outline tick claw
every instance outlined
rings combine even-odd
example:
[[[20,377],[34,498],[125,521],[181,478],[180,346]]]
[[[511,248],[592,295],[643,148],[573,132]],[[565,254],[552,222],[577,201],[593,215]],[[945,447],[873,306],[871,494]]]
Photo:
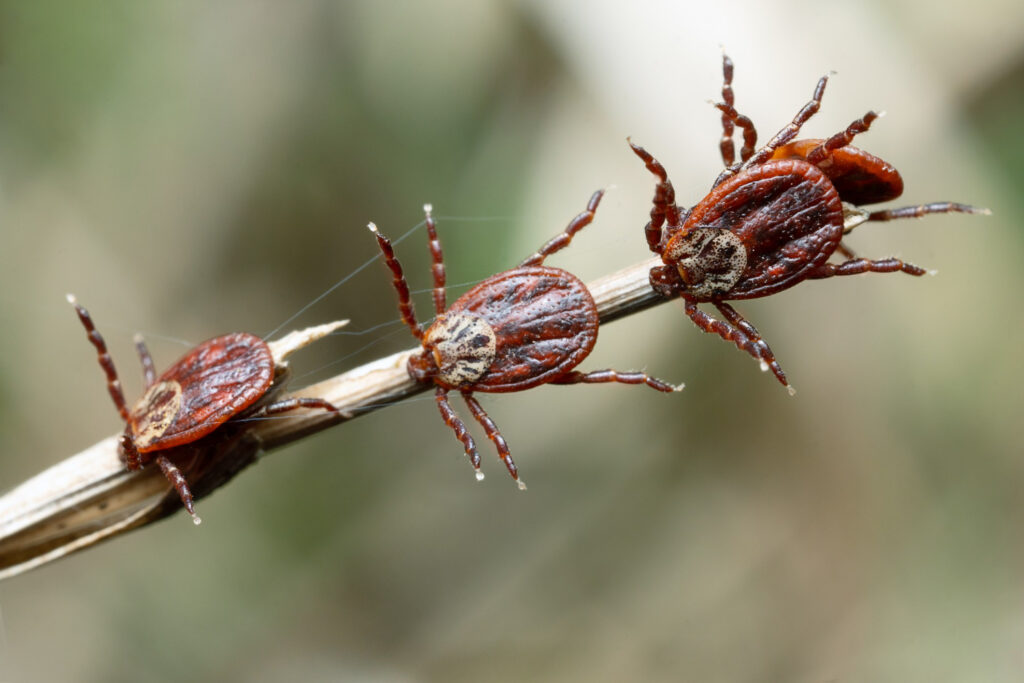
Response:
[[[482,481],[486,478],[485,477],[484,473],[478,470],[475,472],[475,476],[477,480],[478,481]]]
[[[527,486],[525,484],[522,480],[517,480],[517,483],[519,490],[523,491],[527,490]]]

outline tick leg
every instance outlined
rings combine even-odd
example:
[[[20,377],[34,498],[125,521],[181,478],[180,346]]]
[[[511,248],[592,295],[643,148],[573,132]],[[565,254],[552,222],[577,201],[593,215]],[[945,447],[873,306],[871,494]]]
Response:
[[[432,217],[432,205],[426,203],[423,208],[425,213],[425,221],[429,243],[429,248],[432,256],[433,298],[436,315],[442,315],[446,309],[446,294],[445,290],[446,278],[441,244],[436,232],[436,225]]]
[[[848,247],[841,241],[836,247],[836,251],[850,260],[858,258],[855,252]]]
[[[393,275],[393,285],[397,293],[399,301],[399,308],[402,319],[417,339],[422,339],[423,333],[417,322],[410,294],[409,288],[400,263],[395,256],[391,242],[387,237],[380,233],[375,224],[371,222],[367,226],[375,235],[380,249],[384,256],[386,263]],[[438,257],[440,253],[438,244]]]
[[[929,214],[956,213],[991,215],[991,210],[953,202],[935,202],[921,205],[902,207],[894,209],[875,211],[868,214],[867,220],[883,222],[896,219],[913,218],[919,218]]]
[[[87,333],[89,340],[97,350],[98,361],[107,378],[108,391],[121,417],[126,423],[129,419],[129,414],[116,370],[103,338],[96,329],[90,315],[86,309],[78,303],[76,298],[68,293],[67,300],[75,309],[78,316]]]
[[[135,334],[134,341],[137,353],[140,359],[144,378],[144,390],[148,390],[156,381],[156,376],[155,365],[143,338],[140,334]]]
[[[732,135],[735,126],[739,126],[743,132],[743,145],[739,153],[739,159],[742,163],[751,158],[758,143],[758,129],[754,127],[754,122],[738,113],[733,106],[736,102],[736,96],[732,91],[732,61],[726,53],[722,51],[722,103],[716,105],[722,112],[722,140],[719,144],[719,149],[722,154],[722,162],[728,169],[736,160],[735,147],[732,142]]]
[[[200,524],[201,520],[195,513],[193,497],[185,478],[177,466],[170,462],[165,456],[159,455],[155,459],[164,475],[176,490],[183,503],[185,508],[192,517],[195,524]]]
[[[829,78],[827,74],[819,80],[811,98],[797,114],[790,123],[784,127],[759,150],[741,164],[733,164],[723,171],[715,181],[714,186],[718,185],[726,179],[743,169],[759,165],[771,158],[774,153],[775,149],[789,142],[797,136],[803,124],[819,111],[821,102]]]
[[[739,349],[743,350],[761,362],[763,367],[771,368],[777,379],[793,394],[794,390],[789,384],[781,368],[776,361],[771,350],[753,326],[742,318],[736,311],[726,304],[715,304],[727,319],[731,317],[738,322],[733,324],[715,319],[698,308],[697,303],[684,299],[686,313],[697,326],[705,332],[717,334],[726,341],[732,341]]]
[[[803,124],[819,111],[824,92],[830,75],[825,75],[819,79],[811,98],[797,114],[791,122],[784,127],[760,150],[745,163],[746,167],[759,165],[771,157],[775,149],[789,142],[797,136]]]
[[[510,474],[517,482],[520,489],[525,490],[526,486],[519,478],[518,469],[511,456],[508,445],[495,424],[472,395],[471,392],[463,391],[462,396],[474,417],[484,429],[487,436],[494,444],[498,452],[499,457],[503,460]]]
[[[741,161],[745,163],[753,154],[756,146],[757,136],[756,128],[750,118],[741,114],[733,107],[731,103],[718,103],[714,105],[722,112],[722,118],[723,122],[727,120],[730,122],[730,127],[734,124],[743,130],[744,144],[740,151]],[[730,167],[733,163],[733,161],[728,161],[725,166]],[[723,151],[723,160],[727,156]],[[730,140],[730,148],[733,142]]]
[[[923,268],[894,258],[879,260],[872,260],[857,258],[838,264],[824,263],[808,273],[808,279],[822,279],[835,276],[855,275],[870,272],[880,273],[901,272],[916,276],[924,275],[927,271]]]
[[[329,412],[337,413],[338,409],[331,403],[323,399],[317,398],[289,398],[260,408],[248,417],[263,417],[282,413],[290,411],[300,407],[313,409],[319,408]]]
[[[638,385],[644,384],[656,390],[667,393],[683,389],[683,385],[675,386],[641,372],[621,372],[611,369],[605,369],[586,373],[575,371],[569,373],[550,383],[563,385],[581,383],[607,383],[611,382]]]
[[[465,425],[453,410],[448,400],[448,391],[439,386],[436,390],[435,395],[436,401],[443,420],[455,433],[456,437],[462,442],[465,452],[476,472],[477,480],[483,480],[483,474],[480,470],[480,464],[481,460],[473,438],[469,433]]]
[[[125,432],[120,439],[121,453],[124,458],[127,469],[131,471],[137,470],[142,467],[141,456],[138,451],[129,435]]]
[[[776,360],[773,352],[753,325],[747,321],[730,305],[724,302],[716,302],[715,306],[730,323],[740,330],[746,335],[753,347],[746,350],[760,360],[763,370],[766,365],[784,386],[791,389],[781,368]]]
[[[586,210],[578,215],[572,220],[564,231],[544,244],[539,251],[530,256],[521,263],[519,267],[536,266],[542,265],[545,258],[569,245],[574,235],[592,222],[599,204],[604,194],[604,190],[598,190],[590,198]],[[444,312],[440,309],[439,313]]]
[[[812,149],[807,155],[806,160],[822,169],[826,169],[832,164],[831,153],[835,150],[850,144],[855,136],[868,130],[872,122],[878,118],[878,114],[870,110],[861,118],[853,122],[843,131],[839,132]]]
[[[645,227],[645,234],[648,245],[651,251],[660,255],[668,239],[663,239],[662,228],[667,219],[668,231],[666,238],[682,226],[682,217],[680,209],[676,204],[674,188],[662,164],[643,148],[633,143],[627,138],[630,146],[636,155],[644,162],[647,169],[659,179],[655,191],[652,208],[650,212],[651,220]]]
[[[723,104],[731,109],[732,115],[723,111],[722,119],[723,135],[721,139],[720,148],[724,164],[727,168],[735,162],[733,139],[734,126],[738,126],[743,130],[744,140],[744,145],[741,151],[741,161],[745,161],[753,154],[757,140],[757,133],[753,123],[748,117],[740,115],[733,108],[735,97],[732,87],[733,73],[733,62],[723,51],[723,83],[722,92]]]
[[[735,160],[735,148],[733,140],[734,128],[733,119],[723,113],[721,120],[723,132],[720,142],[720,151],[724,166],[729,167]],[[735,100],[732,84],[734,66],[732,60],[723,51],[723,75],[722,98],[725,105],[733,107]]]

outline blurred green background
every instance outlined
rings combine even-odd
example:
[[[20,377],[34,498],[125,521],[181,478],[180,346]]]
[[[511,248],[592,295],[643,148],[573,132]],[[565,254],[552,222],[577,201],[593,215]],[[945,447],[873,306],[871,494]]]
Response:
[[[837,71],[807,135],[828,136],[873,107],[889,113],[859,143],[898,166],[907,184],[899,205],[946,199],[990,206],[992,218],[949,216],[861,227],[848,243],[866,257],[899,256],[939,271],[935,278],[876,275],[816,282],[738,308],[764,333],[799,392],[793,399],[738,350],[697,330],[676,302],[607,326],[585,368],[643,369],[688,388],[671,398],[635,387],[544,387],[526,394],[480,397],[507,437],[530,490],[517,492],[484,440],[486,481],[479,485],[430,399],[390,407],[271,455],[200,505],[201,529],[180,516],[0,585],[0,681],[246,680],[499,681],[1021,680],[1024,675],[1024,451],[1020,439],[1023,234],[1020,225],[1024,160],[1024,4],[990,0],[937,10],[921,0],[851,4],[790,1],[705,3],[445,2],[0,2],[0,486],[8,488],[119,429],[94,356],[62,294],[73,291],[93,312],[133,397],[140,387],[130,335],[142,330],[163,368],[193,343],[226,331],[268,332],[377,253],[366,221],[397,237],[420,221],[423,202],[435,204],[453,293],[521,259],[565,226],[596,188],[613,186],[592,225],[551,262],[590,280],[648,256],[642,235],[654,182],[624,143],[628,134],[663,160],[685,205],[704,196],[718,167],[720,44],[735,60],[737,104],[767,138],[805,102],[822,72]],[[398,318],[386,270],[376,262],[299,317],[289,328],[348,316],[355,332]],[[298,387],[411,345],[406,330],[395,324],[363,335],[336,336],[295,357]],[[415,289],[430,285],[423,231],[397,246]]]

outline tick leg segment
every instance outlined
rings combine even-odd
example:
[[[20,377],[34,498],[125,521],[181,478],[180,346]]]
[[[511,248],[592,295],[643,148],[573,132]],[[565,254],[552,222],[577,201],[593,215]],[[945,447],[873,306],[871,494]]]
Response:
[[[86,309],[78,303],[74,295],[68,294],[66,299],[74,308],[82,324],[86,330],[88,338],[97,351],[98,361],[107,378],[108,391],[121,417],[126,423],[129,419],[129,414],[125,401],[122,388],[112,359],[105,344],[103,337],[96,329],[90,315]]]
[[[723,51],[723,83],[722,92],[723,104],[732,110],[733,116],[723,110],[722,119],[723,134],[720,144],[720,149],[724,165],[727,167],[732,165],[735,160],[733,139],[734,126],[738,126],[743,130],[744,140],[744,145],[741,151],[741,161],[745,161],[753,154],[757,140],[757,133],[753,123],[748,117],[740,115],[734,109],[735,98],[732,85],[734,66],[732,60]]]
[[[425,220],[432,260],[433,292],[432,292],[436,315],[442,315],[447,308],[445,287],[446,277],[441,244],[436,231],[436,225],[432,217],[432,204],[424,204]]]
[[[509,447],[494,422],[483,409],[470,392],[462,391],[463,398],[474,417],[483,428],[488,437],[494,444],[498,452],[499,457],[503,460],[509,473],[517,482],[520,489],[525,491],[526,485],[519,480],[518,469],[511,456]]]
[[[586,210],[578,215],[572,220],[564,231],[544,244],[538,251],[523,261],[519,267],[536,266],[542,265],[545,258],[569,245],[574,235],[592,222],[599,204],[604,194],[604,190],[598,190],[590,198]],[[438,312],[443,314],[443,309]]]
[[[748,167],[758,165],[770,158],[776,148],[789,142],[797,136],[803,124],[805,123],[819,111],[824,92],[830,75],[825,75],[819,79],[811,98],[797,114],[791,122],[784,127],[760,150],[747,161],[744,165]]]
[[[867,221],[877,221],[882,222],[896,219],[913,218],[919,218],[929,214],[956,213],[991,215],[991,210],[953,202],[935,202],[921,205],[902,207],[894,209],[875,211],[868,213]]]
[[[481,459],[474,441],[464,424],[452,408],[448,400],[448,391],[438,385],[435,392],[436,401],[443,420],[455,433],[456,437],[462,442],[466,454],[469,458],[479,480],[483,478],[480,468]]]
[[[735,160],[735,149],[733,140],[734,126],[732,118],[723,113],[721,120],[723,132],[720,142],[720,151],[724,166],[729,167]],[[723,103],[731,107],[735,101],[732,85],[734,66],[732,61],[723,51],[723,78],[722,95]]]
[[[402,319],[416,338],[422,340],[423,332],[417,322],[407,283],[400,263],[395,256],[391,242],[387,237],[380,233],[375,224],[371,222],[368,227],[375,236],[386,263],[393,275],[393,285],[399,298],[399,308]]]
[[[634,144],[627,138],[630,146],[636,155],[644,162],[647,169],[658,178],[650,214],[651,220],[645,227],[645,234],[648,245],[651,251],[660,255],[663,250],[669,236],[682,225],[682,218],[680,209],[675,202],[675,191],[666,171],[660,162],[642,147]],[[667,221],[669,231],[663,236],[662,227]]]
[[[836,251],[850,260],[859,258],[853,250],[848,247],[841,241],[836,247]]]
[[[793,393],[784,373],[776,360],[771,350],[753,326],[742,318],[736,311],[726,304],[720,303],[715,304],[726,317],[736,321],[735,324],[718,320],[699,309],[696,302],[684,299],[686,313],[697,326],[705,332],[718,334],[722,339],[733,342],[739,349],[743,350],[772,370],[777,379]]]
[[[880,273],[901,272],[916,276],[924,275],[927,271],[923,268],[894,258],[879,260],[871,260],[859,258],[849,260],[839,264],[824,263],[810,272],[807,279],[822,279],[835,276],[855,275],[870,272]]]
[[[678,387],[641,372],[621,372],[611,369],[593,371],[585,373],[577,371],[570,372],[561,378],[550,383],[564,385],[580,383],[607,383],[611,382],[618,383],[638,385],[644,384],[656,390],[668,393],[682,389],[682,384]]]
[[[135,446],[134,442],[126,432],[121,436],[119,441],[121,448],[121,454],[124,458],[127,469],[132,471],[140,469],[142,466],[140,454]]]
[[[155,459],[164,475],[173,486],[177,492],[183,503],[185,508],[192,517],[195,524],[199,524],[201,520],[195,513],[193,497],[185,478],[177,466],[171,463],[169,459],[162,455],[158,455]]]
[[[324,399],[316,398],[289,398],[260,408],[248,417],[263,417],[282,413],[290,411],[300,407],[314,409],[319,408],[329,412],[337,413],[338,409],[331,403]]]
[[[156,381],[156,372],[154,362],[142,336],[137,333],[134,338],[135,347],[141,363],[144,379],[144,390],[148,390]]]
[[[744,115],[738,113],[731,103],[718,103],[714,106],[722,112],[722,118],[723,122],[727,120],[730,122],[730,126],[734,124],[743,130],[744,144],[740,151],[741,158],[741,162],[747,161],[753,154],[756,146],[757,138],[757,134],[756,129],[751,119]],[[733,165],[734,161],[730,161],[725,164],[728,168]],[[723,152],[723,161],[726,156]]]
[[[826,169],[832,164],[831,153],[835,150],[850,144],[855,136],[868,130],[872,122],[877,119],[879,115],[873,111],[869,111],[862,117],[854,121],[844,130],[834,135],[808,152],[806,160],[822,169]]]
[[[781,368],[777,362],[773,352],[753,325],[747,321],[730,305],[724,302],[716,302],[714,305],[725,318],[748,338],[751,347],[746,350],[761,361],[762,367],[767,366],[784,386],[791,389]]]

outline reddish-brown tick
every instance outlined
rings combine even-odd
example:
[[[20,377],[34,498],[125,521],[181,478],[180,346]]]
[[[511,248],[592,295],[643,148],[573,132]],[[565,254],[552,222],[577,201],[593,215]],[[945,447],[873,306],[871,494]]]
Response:
[[[894,258],[875,260],[860,259],[841,242],[843,236],[864,222],[916,217],[934,213],[989,213],[984,209],[947,202],[868,212],[858,205],[891,200],[902,194],[903,182],[895,168],[878,158],[849,145],[855,135],[866,131],[878,115],[871,111],[828,140],[795,140],[802,125],[818,111],[828,77],[821,77],[809,103],[763,147],[755,151],[758,136],[751,120],[735,111],[732,85],[733,62],[723,55],[723,102],[716,105],[722,113],[723,135],[719,146],[725,168],[706,197],[689,210],[675,204],[675,192],[663,166],[645,149],[630,142],[632,148],[658,180],[645,235],[650,249],[661,256],[665,265],[651,269],[651,286],[665,297],[681,296],[690,319],[705,332],[715,333],[753,356],[793,393],[773,353],[756,329],[725,301],[758,298],[779,292],[805,280],[873,272],[902,272],[919,277],[926,270]],[[736,164],[733,137],[735,127],[742,128],[744,143]],[[726,320],[716,320],[697,307],[702,302],[712,303]],[[848,259],[840,263],[827,263],[835,251]]]
[[[231,419],[262,417],[280,413],[300,407],[321,408],[336,413],[336,408],[325,400],[313,398],[293,398],[273,403],[269,399],[278,392],[271,387],[282,387],[283,366],[276,364],[270,348],[261,338],[245,333],[235,333],[213,338],[196,346],[157,378],[153,360],[141,336],[134,337],[144,376],[145,393],[129,411],[116,370],[103,338],[96,329],[88,312],[71,294],[67,299],[73,306],[98,354],[98,360],[107,377],[108,390],[125,425],[119,450],[128,470],[138,470],[154,460],[173,486],[196,525],[202,520],[195,514],[192,495],[185,477],[174,461],[189,455],[190,447]]]
[[[586,210],[571,221],[565,230],[515,268],[490,277],[463,294],[446,310],[445,273],[441,248],[429,205],[425,205],[426,225],[433,264],[433,301],[437,317],[425,331],[417,323],[402,267],[396,258],[389,240],[370,224],[392,274],[402,319],[424,348],[408,360],[408,372],[416,381],[436,384],[435,395],[442,418],[461,441],[479,479],[484,479],[475,442],[448,402],[448,391],[459,391],[475,419],[481,424],[513,478],[525,490],[505,439],[472,394],[476,392],[514,392],[547,383],[558,384],[618,382],[644,385],[668,393],[678,388],[640,372],[621,373],[610,369],[585,373],[572,370],[591,352],[597,337],[599,320],[596,305],[588,289],[579,279],[565,270],[543,266],[544,258],[568,246],[574,234],[591,222],[604,192],[598,191],[592,196]]]

